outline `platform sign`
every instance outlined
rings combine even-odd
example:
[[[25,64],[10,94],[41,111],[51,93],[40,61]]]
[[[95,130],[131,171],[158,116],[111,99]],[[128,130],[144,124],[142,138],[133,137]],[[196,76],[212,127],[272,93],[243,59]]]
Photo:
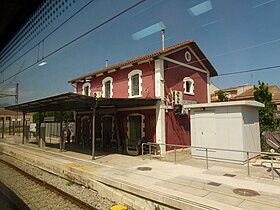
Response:
[[[11,120],[11,117],[6,116],[6,120],[9,121]]]
[[[36,132],[36,123],[30,123],[30,131],[32,132]]]
[[[52,117],[44,117],[44,122],[54,122],[55,121],[55,117],[54,116]]]

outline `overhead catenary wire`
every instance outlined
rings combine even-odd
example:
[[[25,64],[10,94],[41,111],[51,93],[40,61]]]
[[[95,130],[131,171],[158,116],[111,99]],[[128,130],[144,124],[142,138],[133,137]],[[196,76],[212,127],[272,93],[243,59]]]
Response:
[[[116,15],[104,22],[88,31],[74,39],[57,49],[45,56],[45,58],[46,58],[56,53],[64,48],[95,30],[100,27],[109,22],[113,19],[121,15],[127,11],[141,3],[142,3],[146,0],[142,0],[137,3],[129,8],[120,13]],[[235,53],[251,49],[280,41],[280,39],[277,39],[273,40],[261,43],[246,47],[234,50],[216,55],[209,57],[209,59],[220,57],[226,55]],[[274,65],[276,66],[270,66],[258,68],[243,70],[234,71],[220,74],[216,77],[246,73],[255,72],[273,69],[276,69],[280,67],[279,65]],[[37,62],[30,65],[12,75],[7,78],[3,78],[3,79],[0,83],[1,84],[7,81],[21,73],[34,66],[37,65],[38,61]],[[65,21],[58,27],[49,34],[47,36],[48,37],[69,20],[78,13],[84,8],[90,4],[93,0],[86,5],[70,17]],[[5,71],[8,67],[28,53],[27,51],[26,53],[21,56],[11,63],[3,70],[1,70],[1,72]],[[196,61],[188,63],[191,64],[201,61],[206,60],[207,58]],[[31,50],[38,46],[36,45],[29,50]],[[45,38],[40,41],[44,41],[46,38],[45,36]]]
[[[110,22],[116,18],[120,16],[134,8],[144,2],[146,1],[144,0],[142,0],[136,3],[124,10],[117,14],[105,21],[79,36],[67,43],[50,53],[43,58],[47,58],[63,49],[71,44],[75,42],[92,32],[106,24]],[[34,66],[37,65],[38,62],[36,62],[32,64],[17,72],[5,79],[3,77],[3,79],[0,83],[1,84],[7,81],[21,73]],[[37,46],[37,44],[33,47],[33,48]],[[1,72],[4,71],[3,69]]]
[[[43,41],[58,30],[59,28],[65,24],[74,17],[78,14],[83,10],[89,6],[94,0],[92,0],[87,3],[87,4],[82,7],[72,15],[64,21],[58,26],[48,34],[36,44],[34,46],[30,48],[24,53],[12,62],[6,66],[4,70],[6,69],[15,62],[17,61],[28,53],[36,47],[37,47],[38,44]],[[10,60],[15,55],[23,49],[28,43],[26,43],[26,44],[19,48],[14,52],[12,56],[8,55],[10,54],[4,56],[6,56],[6,57],[10,56],[10,58],[6,60],[3,64],[0,65],[0,68],[4,66],[4,64]],[[3,59],[2,57],[1,60]]]

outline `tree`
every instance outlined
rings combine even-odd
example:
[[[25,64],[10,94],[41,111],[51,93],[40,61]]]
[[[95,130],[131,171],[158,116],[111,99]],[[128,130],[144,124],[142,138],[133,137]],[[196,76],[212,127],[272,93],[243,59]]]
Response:
[[[262,132],[267,130],[274,131],[278,126],[278,122],[273,116],[273,111],[276,110],[276,106],[277,105],[272,102],[272,94],[268,91],[268,87],[267,83],[266,85],[262,82],[258,81],[258,87],[254,86],[254,94],[255,100],[260,102],[264,104],[266,106],[264,107],[259,109],[259,116],[260,130],[261,134]],[[267,145],[264,140],[262,136],[261,138],[261,142],[262,150],[264,150],[268,149]]]
[[[41,115],[41,121],[43,121],[44,117],[55,117],[55,121],[60,121],[60,112],[58,111],[49,111],[47,112],[42,112]],[[74,119],[73,114],[73,112],[71,111],[63,111],[63,120],[66,122],[70,120],[73,120]],[[39,113],[34,113],[33,116],[33,122],[37,124],[38,127],[39,121]]]
[[[218,100],[220,102],[224,102],[228,101],[228,98],[226,93],[224,92],[226,91],[220,90],[217,92]]]

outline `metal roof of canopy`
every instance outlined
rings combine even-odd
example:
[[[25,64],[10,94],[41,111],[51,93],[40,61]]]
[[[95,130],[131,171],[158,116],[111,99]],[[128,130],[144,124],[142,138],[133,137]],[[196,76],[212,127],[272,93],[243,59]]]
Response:
[[[7,106],[5,109],[16,111],[20,111],[25,113],[34,112],[58,111],[75,110],[89,110],[93,108],[124,108],[131,107],[148,106],[152,106],[157,104],[158,99],[122,98],[96,98],[89,96],[82,95],[70,92],[65,93],[44,98],[16,105]]]

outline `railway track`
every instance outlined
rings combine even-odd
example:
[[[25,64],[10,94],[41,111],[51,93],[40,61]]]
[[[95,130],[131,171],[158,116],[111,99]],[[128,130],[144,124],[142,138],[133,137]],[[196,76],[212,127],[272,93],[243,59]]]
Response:
[[[8,187],[18,195],[27,205],[31,209],[67,209],[79,209],[93,210],[98,209],[83,201],[64,191],[28,173],[16,166],[0,158],[1,177],[1,181]],[[11,176],[13,181],[6,181],[11,180]]]

